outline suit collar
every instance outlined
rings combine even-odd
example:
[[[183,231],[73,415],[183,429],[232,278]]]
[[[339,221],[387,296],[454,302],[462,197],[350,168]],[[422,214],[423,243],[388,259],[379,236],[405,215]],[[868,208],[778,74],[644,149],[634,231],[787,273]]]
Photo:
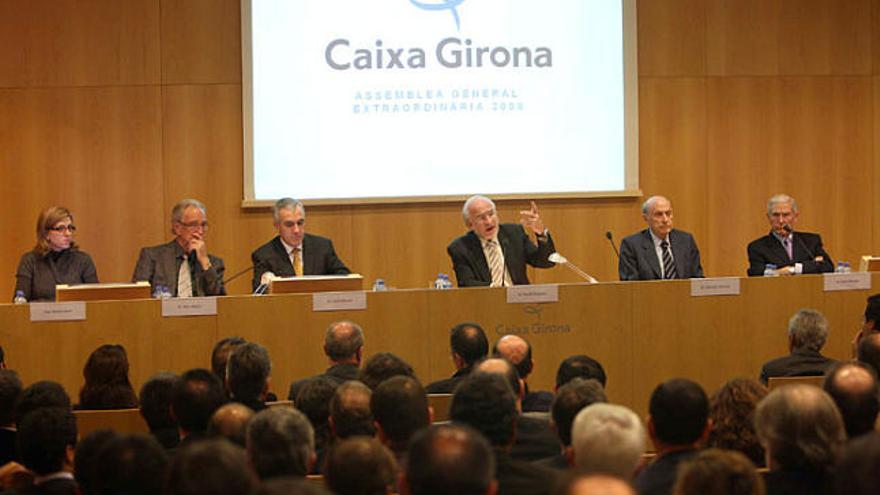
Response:
[[[482,280],[491,280],[491,274],[489,270],[488,264],[483,251],[481,240],[475,232],[471,230],[464,236],[464,241],[468,249],[472,254],[474,267],[479,273],[475,274]]]
[[[662,273],[656,253],[655,246],[650,229],[646,229],[642,231],[642,249],[647,252],[644,255],[656,279],[662,279]],[[670,241],[672,238],[672,234],[670,231],[669,237]]]

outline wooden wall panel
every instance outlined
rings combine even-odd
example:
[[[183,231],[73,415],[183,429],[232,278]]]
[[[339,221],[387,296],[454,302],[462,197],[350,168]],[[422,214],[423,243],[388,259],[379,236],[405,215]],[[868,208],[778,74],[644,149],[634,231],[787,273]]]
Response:
[[[765,75],[778,74],[779,70],[778,47],[779,27],[777,22],[781,14],[781,0],[706,0],[707,4],[706,38],[707,50],[707,70],[709,75]]]
[[[639,74],[643,76],[667,76],[678,75],[695,76],[706,75],[706,0],[640,0],[638,4],[638,32]]]
[[[240,0],[161,0],[162,52],[162,81],[167,84],[190,83],[237,83],[241,81]]]

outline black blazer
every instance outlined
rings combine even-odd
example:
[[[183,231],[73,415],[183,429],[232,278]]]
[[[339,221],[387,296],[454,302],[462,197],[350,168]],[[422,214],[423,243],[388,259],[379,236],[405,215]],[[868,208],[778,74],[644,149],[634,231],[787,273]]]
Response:
[[[506,267],[510,274],[513,284],[518,285],[530,284],[526,274],[526,264],[541,268],[551,268],[555,264],[547,259],[555,250],[552,238],[548,235],[545,241],[539,238],[537,245],[531,241],[521,225],[508,223],[499,225],[498,238],[505,260]],[[452,261],[457,281],[459,287],[474,286],[489,286],[491,282],[491,275],[479,237],[472,230],[456,239],[446,249]]]
[[[819,234],[795,231],[793,235],[793,241],[792,250],[794,259],[789,259],[788,254],[782,244],[772,233],[755,240],[749,244],[747,250],[749,262],[748,276],[763,276],[766,264],[773,264],[779,267],[791,266],[796,263],[802,263],[803,273],[813,273],[834,272],[834,265],[830,257],[823,247],[821,238]],[[818,263],[815,258],[821,256],[824,260]]]
[[[171,291],[173,296],[177,297],[177,279],[184,250],[175,239],[168,243],[142,249],[132,277],[132,282],[143,281],[149,281],[152,286],[165,285]],[[222,259],[209,254],[211,266],[208,270],[203,270],[199,262],[191,260],[190,265],[192,272],[192,290],[194,296],[209,296],[226,294],[223,278],[225,267]]]
[[[621,280],[654,280],[662,278],[662,272],[653,241],[649,230],[645,229],[622,240],[620,248],[619,275]],[[673,229],[668,235],[678,279],[700,278],[704,277],[700,259],[700,253],[692,235],[683,231]]]
[[[338,257],[330,239],[306,233],[303,239],[303,270],[305,275],[345,275],[351,272]],[[295,276],[290,258],[279,236],[275,236],[272,240],[260,247],[252,253],[252,261],[254,267],[252,285],[253,291],[259,286],[261,277],[267,270],[278,276],[285,277]]]

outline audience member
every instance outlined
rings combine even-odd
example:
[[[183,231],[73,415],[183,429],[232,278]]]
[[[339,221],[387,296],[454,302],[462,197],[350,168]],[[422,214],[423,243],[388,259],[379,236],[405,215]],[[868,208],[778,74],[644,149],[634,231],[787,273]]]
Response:
[[[634,489],[627,481],[611,475],[598,473],[586,473],[572,472],[564,478],[558,487],[555,493],[557,495],[636,495]]]
[[[362,328],[356,323],[345,320],[331,323],[325,333],[325,340],[323,350],[331,365],[322,376],[329,378],[339,384],[346,381],[358,379],[363,356],[365,340]],[[292,383],[289,390],[288,399],[295,401],[301,389],[310,379],[303,379]]]
[[[95,495],[153,495],[161,493],[169,459],[162,447],[153,437],[139,434],[123,434],[110,439],[98,452],[96,462]]]
[[[771,360],[763,365],[760,375],[761,382],[766,385],[769,377],[804,376],[821,376],[835,360],[822,356],[821,351],[828,337],[828,323],[826,319],[820,312],[810,309],[802,309],[790,318],[788,325],[788,339],[789,355]]]
[[[359,380],[373,390],[384,381],[395,376],[402,376],[415,377],[414,370],[406,361],[394,354],[389,352],[381,352],[372,356],[365,362],[363,367],[360,371]]]
[[[880,391],[875,373],[869,366],[858,362],[842,362],[834,365],[828,370],[824,381],[823,388],[835,402],[842,416],[847,435],[850,439],[863,434],[874,431],[880,405]]]
[[[226,402],[226,395],[221,382],[211,371],[199,368],[186,371],[175,384],[172,393],[172,414],[179,424],[180,447],[205,437],[209,420],[216,410]]]
[[[862,338],[857,348],[857,357],[858,361],[871,366],[877,376],[880,377],[880,332],[874,332]]]
[[[255,414],[253,410],[240,403],[234,402],[225,404],[217,409],[212,416],[208,424],[207,435],[210,437],[222,437],[241,447],[245,447],[246,443],[246,428],[249,421]]]
[[[577,414],[573,424],[571,433],[573,452],[573,465],[579,470],[584,472],[610,474],[627,480],[632,479],[646,449],[646,441],[645,430],[638,416],[632,411],[624,406],[604,403],[596,403],[586,407]]]
[[[314,430],[316,460],[309,474],[320,474],[327,449],[332,442],[332,434],[329,427],[330,403],[338,386],[337,382],[326,377],[320,376],[309,381],[305,384],[294,402],[297,408],[307,416]]]
[[[338,440],[344,439],[354,436],[374,436],[376,432],[370,407],[370,402],[372,393],[369,388],[359,381],[352,380],[344,383],[337,388],[330,402],[329,428],[334,438]]]
[[[607,379],[604,369],[600,363],[591,357],[584,355],[574,355],[563,360],[559,365],[556,376],[556,390],[575,378],[591,379],[595,379],[605,388]]]
[[[70,410],[71,406],[70,398],[62,386],[58,383],[53,381],[43,380],[34,383],[24,388],[15,405],[15,414],[16,422],[20,423],[25,416],[31,412],[44,407],[58,407]]]
[[[866,305],[863,318],[864,322],[862,326],[857,333],[853,340],[853,355],[855,355],[858,347],[862,339],[872,334],[880,332],[880,294],[875,294],[867,298]]]
[[[227,363],[229,356],[235,348],[247,342],[244,338],[236,336],[230,336],[222,339],[216,343],[212,351],[211,362],[211,368],[213,373],[220,379],[222,383],[226,383],[226,373]]]
[[[370,408],[375,420],[378,439],[393,452],[397,461],[401,465],[411,438],[416,432],[429,426],[432,420],[433,412],[428,404],[426,392],[419,382],[414,378],[406,376],[396,376],[384,381],[375,388],[370,399]]]
[[[531,345],[522,337],[515,335],[506,335],[497,341],[493,349],[493,355],[507,360],[513,364],[523,382],[522,412],[549,412],[553,397],[552,393],[545,391],[530,391],[527,380],[534,367],[534,362]]]
[[[730,381],[723,385],[711,398],[709,416],[712,426],[707,443],[709,447],[739,451],[748,457],[756,466],[763,467],[765,463],[763,450],[754,429],[754,412],[757,405],[767,394],[767,390],[758,382],[752,379],[739,378]]]
[[[297,409],[290,407],[276,407],[263,410],[255,415],[248,424],[246,436],[247,453],[251,464],[261,480],[287,476],[305,477],[309,472],[311,465],[315,460],[314,451],[314,434],[308,419]]]
[[[228,357],[226,377],[226,387],[232,400],[243,404],[255,411],[259,411],[265,408],[266,396],[268,392],[271,372],[271,363],[268,352],[264,347],[256,343],[246,343],[236,347]]]
[[[0,466],[17,459],[15,448],[16,431],[14,410],[15,404],[22,392],[22,384],[16,372],[14,371],[0,368]]]
[[[451,356],[456,370],[452,377],[433,382],[425,386],[428,394],[449,394],[453,392],[457,383],[470,373],[473,365],[488,355],[488,340],[483,330],[477,323],[465,322],[454,326],[450,332],[450,342]]]
[[[69,409],[61,407],[43,407],[28,413],[19,423],[17,440],[22,465],[34,473],[33,487],[25,493],[61,495],[77,495],[77,487],[73,474],[73,461],[77,438],[76,419]]]
[[[331,491],[337,495],[383,495],[395,493],[395,481],[398,468],[392,453],[376,439],[365,437],[352,437],[341,442],[333,448],[327,458],[324,475],[326,484]]]
[[[150,432],[165,449],[172,449],[178,446],[180,440],[177,422],[171,414],[172,395],[175,384],[179,380],[178,376],[170,372],[160,372],[149,378],[141,388],[139,396],[140,412],[149,428]]]
[[[416,434],[410,446],[409,456],[405,471],[400,480],[400,495],[495,495],[499,486],[495,478],[495,464],[492,449],[483,435],[467,426],[461,425],[440,425],[430,427]]]
[[[323,483],[320,484],[299,478],[293,477],[283,477],[279,478],[275,478],[262,482],[260,488],[259,495],[330,495],[330,492],[325,488]]]
[[[520,494],[537,495],[550,493],[555,476],[555,471],[524,461],[515,459],[509,454],[515,438],[517,412],[516,405],[516,397],[507,380],[495,373],[475,373],[463,380],[456,388],[450,408],[450,415],[453,422],[466,424],[476,429],[488,439],[493,448],[499,492],[505,495],[516,495]]]
[[[739,452],[712,448],[699,453],[691,459],[682,463],[674,489],[674,495],[765,495],[764,483],[761,477],[757,472],[754,465],[746,456]]]
[[[834,493],[841,495],[876,495],[880,482],[880,434],[873,432],[852,440],[846,444],[834,469],[835,474]]]
[[[168,472],[164,495],[255,495],[258,489],[258,481],[247,466],[247,459],[243,450],[224,439],[206,439],[206,440],[182,446],[172,460]]]
[[[564,470],[570,467],[569,458],[573,455],[571,451],[572,441],[572,425],[576,416],[580,411],[591,404],[608,402],[604,390],[599,382],[594,379],[575,378],[558,389],[551,406],[552,425],[565,451],[556,456],[538,461],[540,465],[560,470]]]
[[[137,407],[137,397],[129,379],[129,364],[126,351],[121,345],[112,345],[108,344],[99,347],[91,353],[83,369],[85,383],[80,392],[78,408],[87,410],[98,409],[124,409]]]
[[[635,478],[635,486],[640,495],[665,495],[671,493],[675,482],[677,469],[680,463],[694,456],[698,444],[707,438],[711,425],[708,419],[709,404],[705,393],[699,385],[687,379],[672,379],[657,386],[652,393],[649,404],[648,431],[657,453],[656,459]]]
[[[756,432],[766,452],[768,471],[764,478],[768,495],[795,493],[802,494],[831,494],[830,471],[846,439],[843,421],[832,399],[820,388],[809,385],[788,385],[771,391],[759,404],[756,410],[755,422]]]
[[[75,451],[74,460],[74,476],[79,488],[81,495],[94,495],[98,493],[96,488],[98,483],[98,467],[101,460],[98,455],[102,448],[119,435],[115,431],[108,429],[99,429],[93,431],[78,441]]]

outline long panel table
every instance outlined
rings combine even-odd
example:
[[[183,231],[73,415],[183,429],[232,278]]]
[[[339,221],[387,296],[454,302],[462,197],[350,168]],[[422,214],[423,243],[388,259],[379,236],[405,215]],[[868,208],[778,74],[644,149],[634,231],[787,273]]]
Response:
[[[786,325],[791,314],[805,306],[823,311],[830,321],[830,336],[824,353],[841,360],[851,356],[850,342],[861,322],[865,301],[873,290],[823,291],[823,276],[740,279],[740,296],[692,297],[690,281],[666,281],[560,285],[557,303],[507,304],[506,289],[401,290],[366,293],[367,310],[313,312],[312,295],[234,296],[218,298],[216,316],[162,317],[159,300],[88,302],[86,321],[30,322],[28,305],[0,304],[0,343],[6,351],[8,367],[17,370],[26,384],[43,378],[58,381],[75,397],[82,384],[82,367],[91,351],[103,343],[117,343],[126,347],[131,365],[131,377],[136,389],[152,374],[161,370],[180,372],[193,367],[210,367],[210,352],[216,340],[236,334],[266,346],[273,361],[271,389],[283,400],[291,380],[319,373],[328,366],[322,350],[325,327],[335,319],[352,319],[365,327],[367,356],[382,351],[394,352],[410,362],[424,383],[452,374],[447,331],[462,320],[481,323],[492,343],[505,333],[517,333],[531,341],[536,366],[529,383],[532,389],[552,390],[558,363],[568,355],[587,354],[602,362],[608,375],[608,397],[644,415],[651,390],[662,380],[679,376],[695,379],[711,393],[732,377],[757,377],[762,362],[787,353]],[[877,273],[872,275],[872,287],[880,287]]]

